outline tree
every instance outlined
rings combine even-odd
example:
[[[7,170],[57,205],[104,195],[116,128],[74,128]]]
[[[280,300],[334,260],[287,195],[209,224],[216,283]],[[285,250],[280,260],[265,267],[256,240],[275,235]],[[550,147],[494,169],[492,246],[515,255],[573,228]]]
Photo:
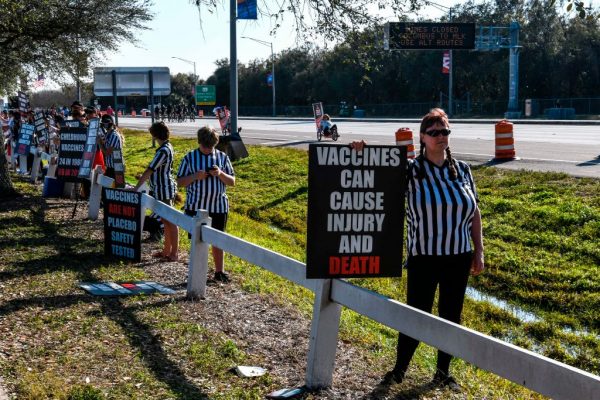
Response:
[[[7,93],[16,90],[18,78],[22,85],[29,74],[43,73],[58,80],[70,74],[79,84],[80,78],[89,75],[90,68],[105,52],[117,49],[122,41],[134,41],[134,31],[146,28],[146,24],[151,21],[150,0],[105,0],[99,4],[96,0],[32,0],[22,1],[0,0],[0,52],[2,59],[0,66],[0,92]],[[0,146],[0,195],[13,194],[14,190],[5,163],[5,153],[4,146]]]

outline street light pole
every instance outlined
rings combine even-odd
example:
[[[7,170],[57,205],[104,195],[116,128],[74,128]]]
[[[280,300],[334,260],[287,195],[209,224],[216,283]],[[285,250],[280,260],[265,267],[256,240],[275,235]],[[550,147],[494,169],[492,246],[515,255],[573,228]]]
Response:
[[[241,36],[244,38],[252,40],[258,43],[266,46],[270,46],[271,51],[272,71],[272,116],[275,117],[276,115],[276,90],[275,67],[275,62],[273,48],[273,43],[271,42],[261,40],[249,37]]]
[[[173,58],[180,60],[189,64],[193,65],[194,70],[194,74],[193,91],[195,97],[196,86],[198,78],[196,72],[196,62],[194,61],[189,60],[174,56],[170,57]],[[197,111],[196,99],[194,99],[194,109]]]

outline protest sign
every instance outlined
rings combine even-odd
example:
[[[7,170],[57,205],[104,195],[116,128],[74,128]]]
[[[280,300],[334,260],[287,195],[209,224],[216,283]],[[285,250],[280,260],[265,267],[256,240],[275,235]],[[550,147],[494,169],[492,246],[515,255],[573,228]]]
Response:
[[[121,149],[113,149],[112,155],[113,159],[113,164],[115,179],[115,187],[120,188],[125,188],[125,177],[124,179],[125,167]]]
[[[25,93],[20,91],[18,93],[18,103],[19,111],[24,113],[27,112],[30,106],[29,100],[29,96]]]
[[[25,156],[29,154],[34,134],[35,126],[30,124],[22,124],[19,133],[19,137],[17,142],[16,151],[17,154]]]
[[[37,135],[39,144],[43,145],[47,144],[48,140],[48,130],[46,126],[46,120],[42,111],[35,111],[35,117],[34,122],[36,134]]]
[[[390,277],[401,277],[403,250],[403,235],[405,211],[404,203],[406,184],[406,146],[366,146],[360,153],[346,146],[311,144],[309,148],[309,177],[307,245],[307,278]]]
[[[87,130],[87,138],[84,149],[78,174],[78,178],[84,179],[89,179],[91,174],[92,166],[96,153],[97,148],[96,139],[98,134],[99,128],[99,118],[95,118],[90,120]]]
[[[163,294],[175,294],[175,291],[161,284],[151,281],[135,281],[131,282],[122,282],[118,283],[112,282],[81,282],[78,286],[93,295],[100,296],[116,296],[127,295],[150,294],[156,293]]]
[[[103,188],[102,194],[102,198],[104,209],[104,233],[105,255],[113,256],[139,262],[141,259],[141,233],[142,229],[141,208],[141,199],[142,193],[120,189]]]
[[[78,179],[79,170],[82,160],[87,140],[87,127],[79,122],[79,125],[72,124],[72,126],[67,125],[61,127],[60,134],[60,142],[57,167],[56,175],[58,179],[69,182],[78,182],[82,179]]]
[[[323,116],[323,107],[321,102],[317,103],[312,104],[314,116],[315,121],[317,130],[319,130],[321,121]]]

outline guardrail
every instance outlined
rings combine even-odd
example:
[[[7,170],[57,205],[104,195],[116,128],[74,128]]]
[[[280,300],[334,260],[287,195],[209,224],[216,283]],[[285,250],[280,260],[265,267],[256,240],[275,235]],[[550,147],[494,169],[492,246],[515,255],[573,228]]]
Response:
[[[206,211],[200,211],[198,216],[191,217],[144,194],[142,198],[143,207],[151,209],[157,214],[181,227],[192,235],[188,271],[187,294],[189,298],[201,298],[205,296],[208,265],[208,245],[213,245],[231,254],[283,277],[310,290],[315,293],[305,383],[311,389],[330,387],[332,382],[342,305],[380,323],[527,388],[556,399],[570,399],[587,400],[598,399],[600,392],[600,377],[445,320],[379,294],[338,279],[326,280],[306,280],[306,264],[215,229],[210,226],[211,221]],[[97,220],[99,210],[101,188],[112,186],[112,179],[104,176],[97,170],[93,172],[88,217]]]

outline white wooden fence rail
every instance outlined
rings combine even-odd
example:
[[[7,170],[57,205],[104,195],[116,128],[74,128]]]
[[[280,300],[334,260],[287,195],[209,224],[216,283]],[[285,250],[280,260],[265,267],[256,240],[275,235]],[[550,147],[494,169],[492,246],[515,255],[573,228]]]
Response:
[[[400,331],[412,337],[525,387],[555,399],[600,400],[600,377],[434,316],[379,294],[338,279],[328,280],[306,280],[306,265],[298,261],[212,228],[207,212],[200,212],[198,217],[191,217],[144,194],[143,205],[192,234],[187,290],[188,297],[200,298],[205,296],[208,265],[208,246],[213,245],[229,253],[281,276],[314,292],[315,296],[309,346],[305,385],[310,388],[331,387],[337,345],[341,307],[344,306],[395,330]],[[101,186],[112,186],[112,180],[95,171],[93,175],[88,215],[92,220],[98,217]]]

